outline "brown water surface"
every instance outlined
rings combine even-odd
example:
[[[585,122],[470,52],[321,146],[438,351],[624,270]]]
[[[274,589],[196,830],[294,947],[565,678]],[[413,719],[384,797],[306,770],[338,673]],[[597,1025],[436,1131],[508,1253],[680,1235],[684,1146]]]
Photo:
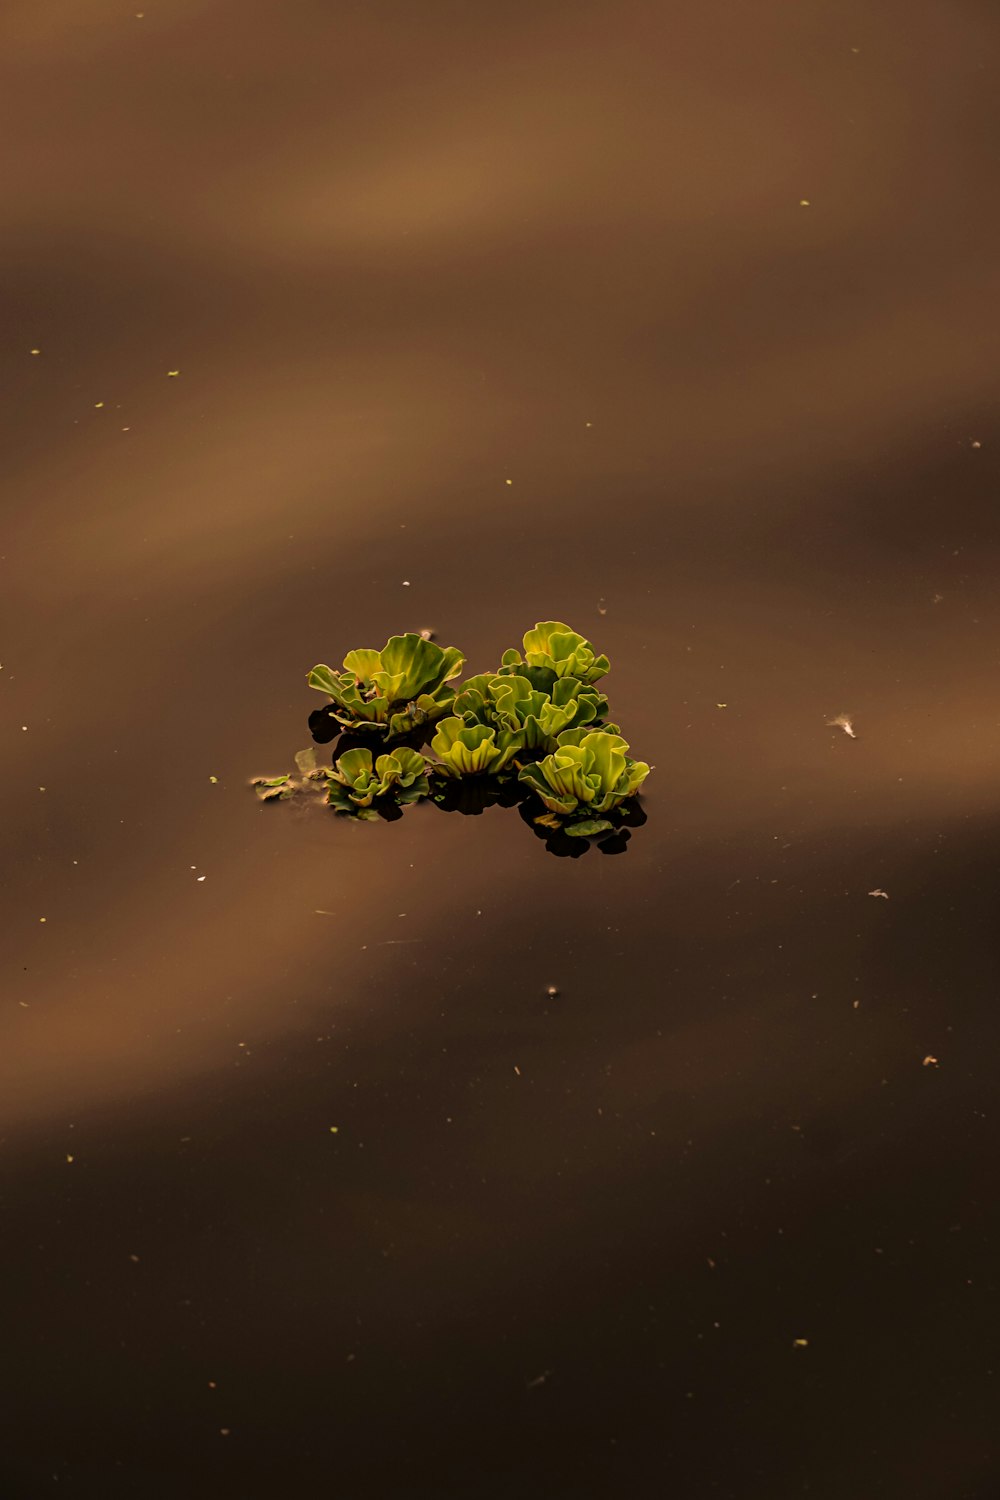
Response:
[[[0,13],[3,184],[0,685],[5,851],[0,961],[4,1496],[279,1497],[618,1497],[988,1500],[999,1493],[996,1315],[998,636],[1000,15],[978,0],[635,0],[547,3],[8,0]],[[534,620],[565,618],[611,655],[613,713],[655,774],[626,856],[554,860],[510,810],[466,819],[413,808],[401,822],[368,827],[253,800],[249,777],[286,768],[306,739],[307,667],[399,630],[432,627],[482,671]]]

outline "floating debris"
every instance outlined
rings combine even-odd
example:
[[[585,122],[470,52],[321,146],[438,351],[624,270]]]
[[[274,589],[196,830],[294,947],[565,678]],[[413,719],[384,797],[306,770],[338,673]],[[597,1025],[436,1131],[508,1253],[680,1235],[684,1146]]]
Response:
[[[857,738],[851,718],[845,714],[841,714],[826,722],[828,727],[834,727],[841,728],[845,734],[853,739]]]
[[[280,776],[268,778],[263,777],[253,778],[251,783],[254,787],[258,798],[264,802],[291,797],[294,793],[294,787],[291,782],[290,775],[286,773]]]

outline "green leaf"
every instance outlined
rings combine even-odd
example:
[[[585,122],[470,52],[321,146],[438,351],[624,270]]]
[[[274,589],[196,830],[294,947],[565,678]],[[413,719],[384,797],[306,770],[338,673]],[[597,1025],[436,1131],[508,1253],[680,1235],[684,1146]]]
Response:
[[[612,829],[613,825],[610,821],[603,819],[586,819],[568,822],[565,826],[565,831],[568,836],[577,837],[591,837]]]
[[[326,693],[333,698],[338,699],[341,689],[340,679],[326,664],[319,664],[312,669],[308,675],[307,682],[309,687]]]
[[[389,702],[412,700],[422,693],[429,694],[459,672],[465,658],[457,648],[443,648],[417,634],[409,634],[391,637],[381,652],[379,668],[372,672],[372,679]]]
[[[371,648],[361,648],[349,652],[343,663],[345,671],[362,684],[368,685],[372,682],[374,673],[379,670],[381,663],[380,653],[376,650]]]
[[[565,795],[555,790],[543,769],[544,761],[521,768],[518,779],[532,789],[551,812],[566,815],[573,812],[578,804],[574,794]]]

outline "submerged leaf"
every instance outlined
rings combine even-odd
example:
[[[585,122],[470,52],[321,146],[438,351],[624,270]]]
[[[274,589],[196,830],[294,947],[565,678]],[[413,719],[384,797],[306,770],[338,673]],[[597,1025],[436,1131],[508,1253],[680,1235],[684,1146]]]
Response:
[[[570,821],[565,826],[565,831],[568,836],[575,837],[591,837],[612,830],[613,824],[605,819],[587,819],[578,821]]]
[[[318,768],[316,746],[311,746],[296,753],[294,758],[297,770],[301,776],[306,777],[316,772]]]

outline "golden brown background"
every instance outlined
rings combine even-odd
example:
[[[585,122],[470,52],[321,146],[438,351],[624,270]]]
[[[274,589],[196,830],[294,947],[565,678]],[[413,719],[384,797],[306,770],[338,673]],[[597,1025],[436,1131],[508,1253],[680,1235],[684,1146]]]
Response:
[[[0,1125],[7,1438],[0,1468],[6,1496],[635,1496],[985,1500],[996,1493],[995,1114],[998,767],[998,11],[974,0],[524,4],[7,0],[0,13],[2,361],[0,688],[5,773]],[[610,654],[615,714],[656,773],[627,858],[553,861],[511,812],[464,820],[415,809],[399,824],[362,829],[253,802],[248,777],[285,768],[305,740],[307,667],[401,630],[431,626],[481,671],[537,619],[564,617]],[[827,725],[849,712],[857,739]]]

